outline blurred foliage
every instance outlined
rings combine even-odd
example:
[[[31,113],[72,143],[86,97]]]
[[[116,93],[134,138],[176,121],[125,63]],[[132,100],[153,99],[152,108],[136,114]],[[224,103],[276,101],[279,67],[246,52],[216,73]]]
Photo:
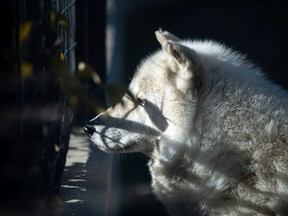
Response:
[[[39,17],[20,23],[16,22],[12,32],[13,39],[9,53],[13,53],[9,60],[11,67],[6,74],[8,82],[4,81],[4,85],[10,87],[5,96],[11,101],[5,101],[5,105],[1,115],[5,121],[4,127],[1,131],[2,146],[7,146],[4,157],[4,162],[0,168],[0,174],[14,191],[10,190],[4,197],[8,199],[7,195],[14,196],[18,199],[26,200],[38,198],[55,204],[58,198],[54,199],[60,187],[66,158],[73,115],[73,110],[80,112],[86,109],[96,114],[102,113],[105,109],[106,95],[112,105],[118,104],[125,93],[134,98],[124,85],[113,84],[109,85],[103,83],[99,74],[88,64],[80,61],[75,71],[71,71],[67,62],[67,37],[73,37],[69,23],[63,14],[55,11],[49,11],[40,7]]]
[[[99,88],[102,84],[99,75],[93,70],[88,66],[84,68],[81,71],[77,70],[72,74],[69,72],[66,62],[61,60],[61,54],[60,57],[49,57],[49,61],[57,74],[60,80],[60,88],[61,92],[69,97],[69,102],[74,111],[78,106],[83,105],[86,107],[88,107],[98,113],[103,112],[104,108],[103,102],[93,100],[89,95],[86,88],[85,83],[82,82],[82,78],[87,78],[92,80],[96,79],[95,88]],[[83,62],[79,64],[84,64]]]
[[[74,111],[79,105],[87,107],[95,112],[99,114],[105,110],[104,102],[99,100],[99,101],[92,99],[87,91],[87,87],[85,83],[83,83],[83,79],[87,79],[92,80],[95,85],[93,88],[99,88],[108,95],[109,102],[112,106],[121,101],[122,96],[126,93],[133,99],[134,99],[133,95],[128,91],[127,86],[120,84],[113,84],[107,85],[102,82],[98,73],[90,66],[84,62],[79,62],[77,69],[71,73],[65,60],[64,52],[61,52],[57,55],[51,55],[51,51],[45,58],[46,58],[45,62],[48,62],[52,69],[56,74],[59,79],[61,92],[69,97],[69,102]],[[69,25],[65,17],[57,12],[53,11],[49,16],[51,24],[51,30],[55,32],[57,26],[63,29],[70,37],[71,35]],[[26,40],[27,41],[32,30],[33,22],[30,20],[20,25],[19,30],[19,40],[22,47]],[[21,55],[21,60],[21,73],[23,80],[28,80],[33,78],[32,76],[34,68],[33,64],[25,60],[25,55]],[[56,50],[64,40],[59,36],[51,43],[53,44],[52,49]],[[45,35],[43,35],[41,44],[44,44],[46,39]]]
[[[33,65],[30,63],[26,62],[22,62],[21,65],[20,70],[22,77],[24,80],[29,78],[30,77],[31,77],[33,70]]]
[[[12,52],[16,54],[10,59],[12,72],[11,80],[17,84],[16,90],[14,89],[13,95],[7,93],[7,98],[13,98],[13,107],[0,114],[12,124],[7,126],[9,134],[1,131],[7,138],[8,153],[0,172],[5,178],[7,182],[11,182],[17,190],[16,196],[29,200],[29,197],[40,197],[55,203],[55,192],[59,191],[67,153],[73,112],[87,110],[92,111],[96,115],[106,110],[106,95],[112,106],[119,102],[124,94],[128,94],[133,100],[133,96],[124,85],[113,84],[109,85],[102,82],[100,75],[88,64],[80,61],[75,71],[71,71],[67,62],[67,37],[73,37],[69,23],[63,15],[55,11],[41,13],[39,19],[28,20],[16,26],[13,32]],[[18,133],[15,137],[15,129]]]
[[[10,42],[5,49],[1,50],[1,54],[5,59],[1,87],[1,95],[3,103],[0,110],[1,121],[0,125],[1,156],[2,162],[0,168],[2,198],[0,198],[0,213],[4,203],[10,203],[10,210],[18,209],[20,203],[23,208],[37,208],[41,205],[52,206],[59,206],[62,202],[59,193],[65,164],[73,118],[74,114],[82,112],[97,115],[105,110],[106,99],[110,99],[110,104],[114,105],[121,100],[123,94],[128,93],[126,86],[114,84],[110,86],[103,82],[99,74],[88,64],[80,61],[74,72],[70,70],[70,52],[74,47],[69,47],[74,41],[74,30],[64,15],[51,9],[50,1],[19,1],[14,1],[16,8],[10,15],[16,19],[12,21],[13,27],[10,31]],[[78,124],[84,124],[87,119],[83,120]],[[35,14],[31,15],[35,10]]]
[[[50,18],[50,22],[56,24],[55,23],[59,26],[60,26],[66,31],[67,35],[71,36],[72,35],[70,30],[70,26],[65,16],[62,14],[58,12],[54,11],[52,11],[49,16]],[[57,25],[53,25],[55,26]]]
[[[126,86],[118,84],[107,85],[102,82],[98,73],[90,66],[84,62],[79,62],[77,69],[71,73],[67,64],[65,61],[65,57],[63,52],[61,52],[57,55],[52,55],[59,47],[63,40],[59,35],[52,43],[52,46],[50,52],[44,56],[44,62],[46,62],[50,65],[51,69],[50,71],[42,71],[48,73],[54,71],[60,83],[60,88],[61,92],[69,97],[69,102],[74,111],[79,105],[87,107],[93,110],[97,113],[103,112],[105,109],[104,102],[99,100],[92,99],[87,91],[87,87],[83,79],[87,79],[92,80],[95,85],[93,88],[98,88],[107,94],[110,104],[113,105],[120,101],[123,95],[128,92]],[[23,79],[27,81],[34,78],[33,73],[34,67],[33,63],[29,62],[29,58],[27,58],[25,44],[31,35],[33,25],[33,21],[29,20],[19,26],[19,40],[21,48],[21,57],[20,70]],[[51,30],[56,32],[57,26],[63,29],[67,34],[71,36],[69,25],[65,17],[57,12],[53,11],[49,15]],[[46,43],[46,36],[42,34],[41,40],[41,44]]]
[[[26,41],[29,36],[32,29],[32,23],[34,23],[30,20],[31,21],[28,21],[24,23],[19,26],[19,43],[22,44]]]

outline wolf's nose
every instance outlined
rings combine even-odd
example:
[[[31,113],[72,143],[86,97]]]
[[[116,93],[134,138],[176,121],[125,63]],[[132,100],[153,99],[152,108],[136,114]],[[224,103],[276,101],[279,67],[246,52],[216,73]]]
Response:
[[[95,128],[93,126],[85,125],[84,124],[83,128],[85,132],[88,136],[92,136],[95,131]]]

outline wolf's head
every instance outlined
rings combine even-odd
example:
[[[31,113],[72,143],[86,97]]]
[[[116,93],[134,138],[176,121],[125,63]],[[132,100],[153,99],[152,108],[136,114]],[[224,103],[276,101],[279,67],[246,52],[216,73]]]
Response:
[[[148,153],[157,148],[161,140],[174,140],[178,143],[184,143],[195,128],[193,122],[200,106],[198,105],[203,103],[216,81],[221,82],[226,79],[233,79],[228,82],[239,84],[242,79],[243,71],[249,71],[250,64],[245,64],[245,59],[240,55],[215,42],[207,41],[183,41],[171,34],[160,30],[156,32],[156,37],[162,48],[142,62],[135,74],[129,86],[129,92],[133,95],[133,99],[127,94],[122,98],[122,102],[102,113],[87,125],[86,124],[85,129],[92,141],[105,151],[126,152],[138,151]],[[254,72],[249,75],[245,75],[249,79],[242,82],[245,84],[252,80],[257,80]],[[233,74],[227,74],[227,71],[233,71]]]
[[[133,98],[128,94],[124,95],[120,103],[102,113],[87,124],[84,129],[91,139],[101,150],[112,152],[129,152],[138,151],[148,153],[156,147],[163,136],[167,133],[176,140],[186,139],[184,135],[187,130],[191,130],[191,123],[195,112],[197,99],[196,90],[203,87],[201,72],[202,68],[195,51],[182,44],[180,39],[173,35],[167,32],[157,31],[156,34],[157,39],[161,45],[162,49],[146,59],[140,66],[136,72],[129,86],[129,91],[135,97]]]

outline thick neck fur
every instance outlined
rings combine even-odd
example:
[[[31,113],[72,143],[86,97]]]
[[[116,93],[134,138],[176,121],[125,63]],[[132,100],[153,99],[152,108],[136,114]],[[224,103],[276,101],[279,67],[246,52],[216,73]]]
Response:
[[[269,212],[279,197],[250,191],[251,187],[264,191],[268,191],[272,188],[281,192],[281,180],[265,171],[269,167],[280,173],[285,172],[283,164],[288,164],[284,151],[288,151],[288,117],[287,95],[281,88],[267,81],[261,74],[260,69],[253,73],[248,69],[255,66],[246,62],[243,57],[237,54],[229,58],[227,53],[232,51],[221,48],[212,43],[207,45],[216,46],[215,50],[220,49],[222,53],[206,53],[204,48],[199,45],[187,44],[200,53],[200,58],[208,64],[203,66],[204,73],[215,73],[209,77],[218,78],[210,86],[209,93],[201,100],[195,99],[194,107],[190,114],[193,118],[189,119],[192,130],[186,130],[179,125],[170,126],[166,132],[160,137],[159,146],[154,152],[149,165],[152,176],[154,189],[159,196],[168,197],[180,193],[178,198],[187,201],[186,194],[190,203],[205,199],[200,207],[219,205],[213,201],[219,196],[225,195],[227,191],[239,184],[239,194],[234,199],[244,199],[253,202],[257,199],[270,199],[266,204],[270,206],[262,210]],[[225,73],[227,69],[236,73],[232,76]],[[211,55],[218,55],[217,60],[212,60]],[[265,185],[262,181],[258,179],[264,179]],[[215,66],[220,68],[214,70]],[[274,164],[278,164],[273,169]]]

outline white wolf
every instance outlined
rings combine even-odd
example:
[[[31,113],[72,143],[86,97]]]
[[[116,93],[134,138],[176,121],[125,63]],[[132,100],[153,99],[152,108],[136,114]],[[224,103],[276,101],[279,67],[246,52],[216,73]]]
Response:
[[[125,94],[121,102],[100,115],[83,128],[100,149],[109,152],[143,152],[151,158],[148,164],[152,177],[152,183],[153,191],[164,204],[171,215],[191,215],[195,214],[208,215],[288,215],[288,114],[287,93],[282,89],[266,79],[259,68],[250,62],[242,55],[221,44],[211,41],[198,41],[182,40],[171,34],[160,30],[156,32],[156,36],[162,48],[142,62],[129,86],[129,94]],[[136,99],[130,97],[132,93]]]

